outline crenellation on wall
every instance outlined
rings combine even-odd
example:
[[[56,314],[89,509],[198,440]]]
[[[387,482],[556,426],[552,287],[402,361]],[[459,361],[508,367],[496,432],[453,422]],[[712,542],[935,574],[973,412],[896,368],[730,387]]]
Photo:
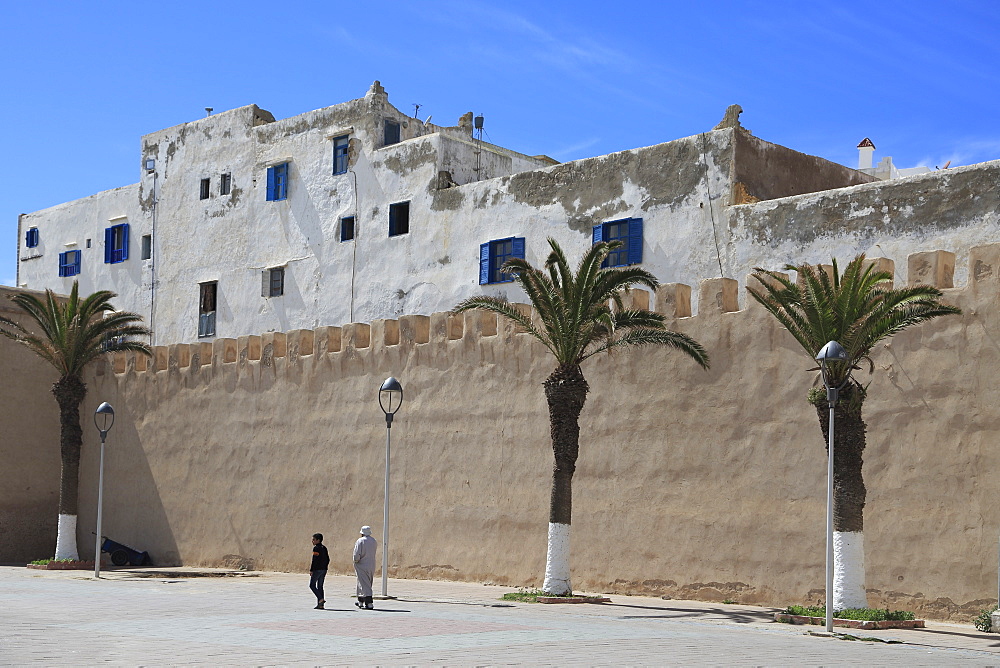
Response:
[[[709,278],[701,281],[699,285],[699,316],[713,314],[734,312],[739,310],[739,302],[738,297],[739,285],[737,280],[728,278]]]
[[[495,313],[481,310],[474,310],[462,313],[464,323],[463,339],[473,341],[481,337],[489,337],[496,336],[498,332],[498,318]]]
[[[430,330],[430,317],[422,315],[404,315],[399,318],[399,339],[401,343],[408,344],[423,344],[429,342]]]
[[[969,255],[969,285],[974,290],[978,290],[987,285],[996,283],[1000,278],[1000,243],[980,246],[972,248]]]
[[[691,295],[692,290],[690,285],[679,283],[668,283],[659,285],[655,293],[655,306],[654,310],[670,318],[687,318],[692,316]]]
[[[873,257],[871,258],[866,258],[866,266],[872,266],[875,271],[885,272],[895,277],[895,265],[894,261],[888,258],[880,257]]]
[[[154,371],[162,371],[168,369],[169,359],[169,350],[167,346],[155,346],[153,349]]]
[[[461,340],[472,343],[497,336],[511,343],[517,334],[526,333],[521,327],[488,311],[475,310],[461,313],[437,312],[429,316],[412,314],[393,319],[376,319],[369,323],[352,323],[339,327],[329,326],[244,336],[234,339],[223,338],[191,344],[175,344],[154,347],[152,359],[129,352],[110,356],[108,367],[115,375],[181,369],[190,366],[264,361],[267,367],[274,358],[288,358],[291,363],[303,356],[329,356],[352,350],[367,350],[369,355],[378,355],[388,347],[444,343]],[[650,309],[663,314],[676,325],[681,321],[685,322],[683,329],[697,338],[699,323],[720,314],[756,310],[761,306],[747,294],[741,309],[739,301],[740,282],[734,279],[714,277],[699,282],[698,315],[692,315],[691,286],[680,283],[660,284],[654,294],[642,289],[629,290],[622,299],[625,307]],[[911,254],[908,258],[908,284],[928,284],[945,290],[947,303],[959,303],[967,292],[976,297],[987,285],[1000,293],[1000,243],[973,247],[969,252],[970,280],[965,287],[952,286],[956,254],[947,251],[937,250]],[[896,264],[889,258],[868,258],[868,264],[892,275]],[[541,326],[537,312],[527,303],[512,303],[513,307],[529,317],[536,328]],[[742,284],[750,288],[762,284],[754,274],[748,274]],[[832,265],[820,264],[819,268],[832,277]],[[774,272],[788,280],[790,276],[784,272]],[[762,277],[767,283],[777,280]]]
[[[127,363],[126,354],[123,352],[119,352],[112,355],[112,363],[113,373],[120,374],[125,372],[127,368]]]
[[[650,310],[650,293],[646,290],[639,288],[633,288],[626,292],[623,299],[623,306],[628,309]]]
[[[371,337],[371,326],[367,323],[350,323],[345,325],[341,328],[342,346],[342,350],[355,349],[364,349],[370,347]]]
[[[199,357],[200,365],[204,366],[205,365],[211,366],[214,362],[214,345],[212,341],[203,341],[198,344],[199,350]]]
[[[942,289],[954,287],[955,254],[951,252],[942,250],[935,250],[910,254],[907,259],[907,286],[928,285]]]

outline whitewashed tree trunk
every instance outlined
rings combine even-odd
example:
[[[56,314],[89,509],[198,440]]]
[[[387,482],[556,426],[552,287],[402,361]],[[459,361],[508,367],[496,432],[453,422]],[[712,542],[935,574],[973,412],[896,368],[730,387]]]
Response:
[[[834,532],[834,570],[833,607],[835,611],[851,608],[868,608],[865,585],[865,566],[863,532]]]
[[[60,514],[58,521],[58,529],[55,559],[62,559],[79,560],[76,531],[77,527],[77,515]]]
[[[572,589],[570,579],[570,540],[571,524],[550,523],[548,530],[548,544],[545,575],[542,590],[550,594],[560,596],[572,594]]]

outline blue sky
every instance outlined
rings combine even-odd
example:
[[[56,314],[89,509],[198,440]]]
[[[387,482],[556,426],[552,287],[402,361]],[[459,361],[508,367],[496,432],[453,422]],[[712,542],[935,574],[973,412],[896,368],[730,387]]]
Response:
[[[282,118],[363,96],[373,80],[381,80],[396,107],[443,124],[454,124],[466,110],[484,114],[488,140],[527,154],[546,154],[563,161],[659,143],[712,129],[732,102],[744,107],[743,124],[760,138],[856,167],[856,144],[867,135],[877,145],[876,160],[890,154],[897,166],[967,164],[1000,158],[1000,2],[655,2],[651,1],[577,2],[309,2],[50,2],[6,3],[0,32],[5,74],[0,143],[0,284],[14,284],[18,215],[138,181],[140,135],[202,117],[208,105],[219,111],[254,103]]]

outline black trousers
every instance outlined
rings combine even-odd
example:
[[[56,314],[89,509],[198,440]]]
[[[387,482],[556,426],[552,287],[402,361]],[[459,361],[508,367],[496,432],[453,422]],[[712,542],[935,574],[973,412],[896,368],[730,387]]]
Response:
[[[327,572],[327,570],[316,570],[311,572],[310,588],[317,598],[317,600],[325,600],[324,589],[324,583]]]

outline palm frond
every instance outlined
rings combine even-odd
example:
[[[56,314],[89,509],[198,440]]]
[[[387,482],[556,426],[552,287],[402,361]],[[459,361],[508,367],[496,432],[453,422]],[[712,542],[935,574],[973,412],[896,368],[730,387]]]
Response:
[[[141,324],[142,317],[134,313],[114,311],[111,301],[116,295],[109,291],[99,291],[80,299],[78,282],[74,282],[68,297],[63,300],[47,289],[43,300],[29,293],[18,293],[10,298],[36,327],[29,328],[6,318],[0,319],[0,333],[16,340],[53,366],[63,375],[79,375],[85,366],[107,351],[129,350],[151,355],[149,346],[131,337],[149,335],[150,330]]]
[[[819,267],[806,264],[785,266],[785,270],[797,271],[799,280],[795,283],[776,272],[755,268],[754,273],[762,287],[748,287],[748,292],[786,328],[812,359],[828,341],[837,340],[849,354],[847,363],[835,367],[837,375],[842,374],[862,360],[870,360],[869,354],[876,343],[909,327],[940,316],[961,313],[959,308],[941,303],[942,291],[930,286],[911,286],[896,289],[892,287],[892,273],[877,270],[862,254],[851,260],[841,274],[835,259],[830,273]]]
[[[624,308],[624,292],[636,284],[655,290],[658,284],[653,275],[638,267],[601,267],[608,253],[621,247],[621,241],[595,243],[584,253],[574,273],[565,254],[555,240],[549,238],[550,252],[542,268],[536,268],[523,259],[513,259],[504,264],[503,270],[513,274],[515,281],[522,287],[538,315],[540,327],[503,299],[484,296],[464,300],[452,310],[458,312],[478,307],[490,310],[516,323],[541,341],[561,364],[577,364],[599,352],[630,345],[667,345],[687,353],[701,365],[707,367],[708,357],[703,348],[688,336],[666,330],[664,315],[639,309]]]

